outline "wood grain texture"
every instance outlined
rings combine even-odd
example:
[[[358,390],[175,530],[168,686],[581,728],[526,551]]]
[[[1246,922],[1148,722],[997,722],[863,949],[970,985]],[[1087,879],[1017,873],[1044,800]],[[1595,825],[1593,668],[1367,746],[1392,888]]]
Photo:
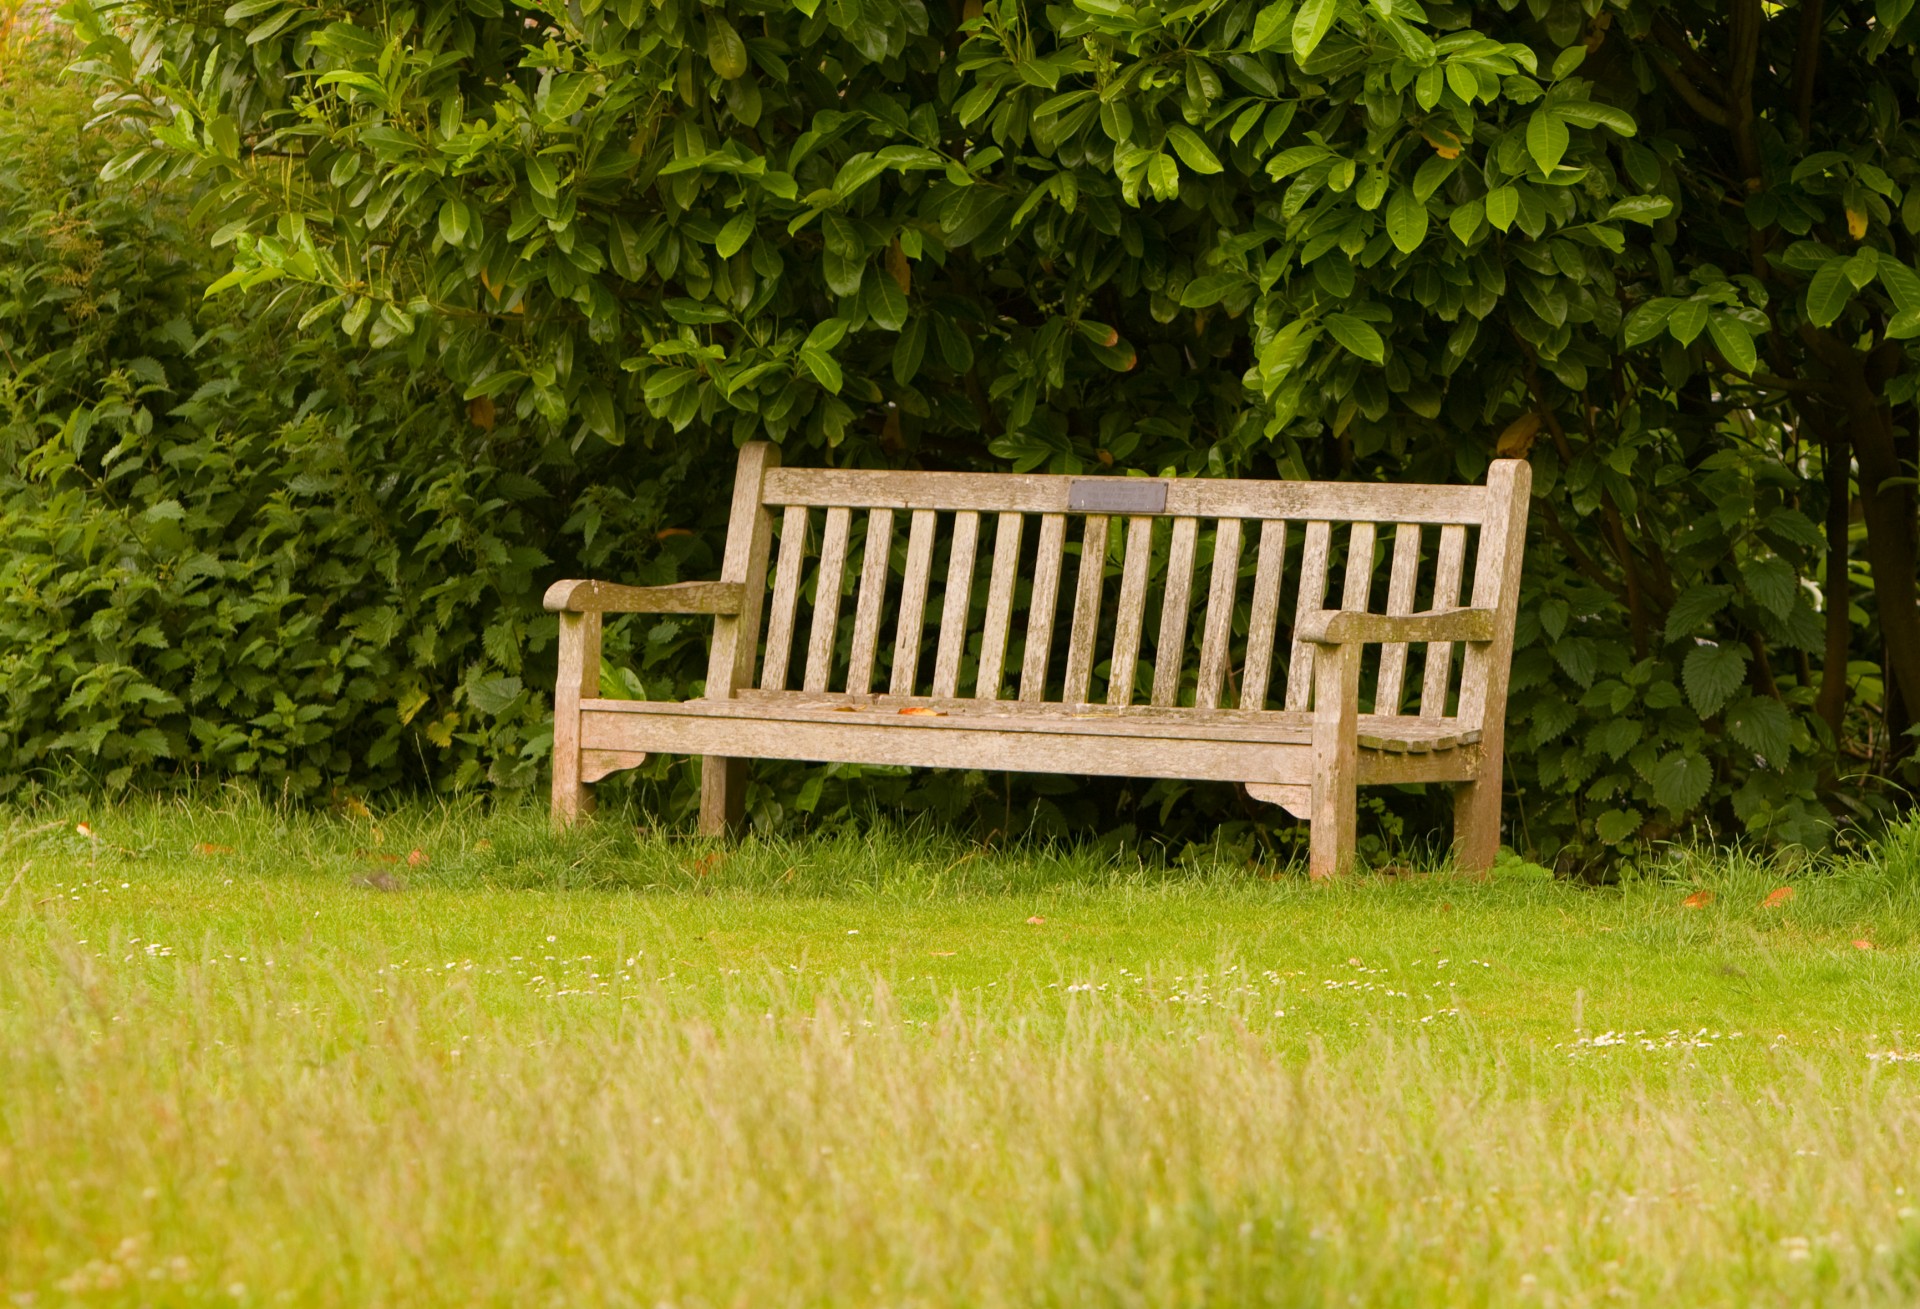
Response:
[[[1122,705],[1131,704],[1145,613],[1147,589],[1151,566],[1153,517],[1136,516],[1128,519],[1121,589],[1116,611],[1115,637],[1110,660],[1108,703]]]
[[[1066,515],[1055,513],[1042,516],[1033,583],[1028,609],[1027,626],[1019,695],[1021,701],[1031,703],[1043,701],[1057,611],[1058,595],[1064,559]]]
[[[956,695],[961,662],[966,649],[973,577],[976,561],[980,517],[978,512],[966,510],[956,513],[938,640],[933,688],[933,695],[948,697]]]
[[[875,509],[869,514],[857,600],[847,688],[851,692],[863,694],[871,690],[890,569],[894,514],[892,509]]]
[[[808,534],[808,511],[803,505],[786,508],[783,518],[779,552],[760,684],[763,689],[777,690],[785,688],[795,626]]]
[[[1024,516],[1017,513],[1004,513],[998,516],[981,650],[975,690],[976,699],[998,700],[1004,681],[1005,658],[1020,557]]]
[[[1315,660],[1309,850],[1309,876],[1316,881],[1343,874],[1350,868],[1357,846],[1358,726],[1358,700],[1361,647],[1355,644],[1320,649]]]
[[[1198,525],[1194,518],[1176,518],[1172,525],[1159,628],[1155,644],[1155,676],[1151,698],[1154,705],[1169,706],[1178,705],[1184,666]]]
[[[1195,703],[1197,709],[1210,710],[1219,707],[1230,661],[1234,610],[1237,598],[1242,537],[1241,522],[1237,519],[1224,519],[1217,522],[1203,631]]]
[[[1296,638],[1317,645],[1434,641],[1459,641],[1485,643],[1494,639],[1498,616],[1494,609],[1459,608],[1403,615],[1391,615],[1343,610],[1322,610],[1299,617]]]
[[[1422,529],[1418,524],[1400,524],[1396,528],[1390,574],[1386,611],[1391,617],[1412,612],[1418,578]],[[1397,714],[1402,700],[1408,647],[1405,641],[1390,641],[1383,646],[1374,702],[1375,712]]]
[[[762,440],[745,444],[737,460],[727,539],[721,565],[721,581],[743,588],[737,616],[717,618],[709,657],[705,696],[722,700],[753,684],[772,537],[772,517],[761,497],[766,471],[779,467],[780,451]],[[745,761],[710,756],[702,758],[700,829],[712,833],[738,831],[744,818]]]
[[[1477,873],[1490,869],[1498,851],[1502,800],[1505,714],[1532,481],[1530,465],[1518,460],[1496,460],[1489,470],[1487,489],[1489,509],[1482,523],[1480,556],[1476,564],[1474,594],[1475,607],[1490,608],[1497,614],[1493,638],[1483,646],[1468,646],[1464,664],[1458,720],[1463,727],[1480,729],[1482,769],[1471,783],[1456,789],[1454,858],[1461,869]]]
[[[1446,525],[1441,528],[1437,558],[1433,609],[1457,607],[1463,572],[1467,529],[1460,525]],[[1445,718],[1448,688],[1451,675],[1452,646],[1450,642],[1431,642],[1426,645],[1423,674],[1420,715],[1425,718]]]
[[[648,587],[633,587],[592,580],[568,580],[554,583],[545,594],[542,607],[550,611],[618,613],[670,613],[738,616],[745,595],[741,583],[729,581],[694,581]]]
[[[1164,516],[1174,517],[1438,523],[1479,523],[1488,504],[1484,488],[1468,486],[1179,478],[1168,481]],[[780,469],[769,472],[763,493],[767,504],[932,509],[946,511],[1068,513],[1071,483],[1084,480],[1062,475],[799,469]]]
[[[911,695],[916,687],[924,625],[925,606],[929,590],[937,515],[932,510],[920,509],[912,513],[906,565],[897,620],[891,688],[895,695]]]
[[[1285,703],[1288,710],[1303,711],[1308,707],[1313,686],[1314,646],[1298,638],[1300,617],[1324,608],[1331,549],[1331,524],[1323,521],[1307,524],[1296,605],[1295,632],[1292,643]]]
[[[1246,708],[1263,708],[1268,699],[1282,585],[1288,526],[1284,521],[1263,522],[1257,556],[1246,655],[1241,686],[1240,705]]]
[[[551,822],[558,829],[572,824],[591,811],[591,799],[582,770],[582,701],[598,694],[601,648],[601,614],[566,612],[559,617],[558,676],[555,693]]]
[[[1084,704],[1089,702],[1107,553],[1108,518],[1090,514],[1085,520],[1074,600],[1063,700],[1069,703]]]
[[[809,691],[825,690],[828,684],[837,635],[850,531],[851,511],[844,507],[834,507],[827,510],[815,591],[815,600],[808,645],[808,656],[802,685]]]

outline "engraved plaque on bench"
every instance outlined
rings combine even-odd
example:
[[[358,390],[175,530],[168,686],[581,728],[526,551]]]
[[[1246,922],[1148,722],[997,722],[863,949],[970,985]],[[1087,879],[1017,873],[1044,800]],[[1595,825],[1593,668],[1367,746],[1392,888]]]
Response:
[[[1078,513],[1138,515],[1163,514],[1166,508],[1167,486],[1166,481],[1117,477],[1103,477],[1090,479],[1075,479],[1069,483],[1069,511]]]

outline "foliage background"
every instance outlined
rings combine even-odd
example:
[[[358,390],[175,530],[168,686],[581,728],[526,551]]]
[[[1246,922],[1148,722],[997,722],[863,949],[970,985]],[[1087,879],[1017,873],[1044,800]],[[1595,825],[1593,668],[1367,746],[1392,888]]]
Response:
[[[1515,844],[1575,863],[1684,831],[1816,844],[1881,803],[1863,772],[1901,780],[1920,675],[1914,584],[1912,337],[1920,331],[1911,123],[1915,75],[1911,5],[1329,1],[1049,7],[908,0],[373,5],[72,3],[101,123],[85,132],[72,100],[10,81],[4,191],[9,258],[6,528],[7,785],[39,784],[72,759],[106,785],[247,772],[304,794],[392,785],[529,787],[538,780],[549,627],[534,607],[540,582],[577,571],[649,582],[711,575],[733,445],[766,433],[797,463],[1343,478],[1477,479],[1496,452],[1529,456],[1537,482],[1509,741]],[[1227,790],[766,769],[753,811],[768,826],[876,798],[991,830],[1037,813],[1043,827],[1242,836],[1255,816]],[[701,632],[645,619],[614,626],[608,689],[661,697],[691,689]],[[1426,832],[1444,806],[1407,794],[1375,808],[1384,835]],[[660,765],[644,783],[666,813],[687,805],[686,770]]]

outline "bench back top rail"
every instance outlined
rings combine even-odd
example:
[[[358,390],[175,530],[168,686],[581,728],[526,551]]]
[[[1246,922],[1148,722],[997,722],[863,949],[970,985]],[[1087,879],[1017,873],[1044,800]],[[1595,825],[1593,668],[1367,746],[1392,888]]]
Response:
[[[821,695],[878,693],[898,697],[1257,710],[1310,708],[1315,646],[1291,638],[1301,615],[1324,608],[1403,614],[1467,603],[1502,611],[1501,637],[1488,644],[1413,643],[1369,648],[1362,690],[1373,713],[1454,719],[1471,728],[1490,712],[1502,712],[1527,484],[1525,465],[1497,460],[1484,487],[860,471],[764,468],[751,505],[736,498],[735,531],[744,516],[764,534],[744,582],[766,601],[765,641],[756,676],[744,661],[734,685]],[[741,635],[757,636],[758,613]]]

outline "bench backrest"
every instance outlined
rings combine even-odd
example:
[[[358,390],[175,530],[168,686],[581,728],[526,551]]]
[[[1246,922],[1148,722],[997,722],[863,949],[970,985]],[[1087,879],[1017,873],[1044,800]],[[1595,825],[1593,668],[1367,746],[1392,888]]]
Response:
[[[1404,613],[1465,603],[1501,611],[1500,637],[1457,658],[1450,644],[1388,645],[1369,657],[1373,713],[1455,718],[1467,727],[1503,708],[1528,490],[1526,465],[1496,460],[1484,487],[829,470],[781,468],[771,448],[757,442],[743,450],[723,579],[746,583],[749,611],[718,634],[710,682],[732,670],[732,686],[815,694],[883,692],[898,696],[1248,710],[1309,708],[1314,647],[1289,638],[1293,615],[1324,608]],[[764,656],[755,661],[765,606]]]

